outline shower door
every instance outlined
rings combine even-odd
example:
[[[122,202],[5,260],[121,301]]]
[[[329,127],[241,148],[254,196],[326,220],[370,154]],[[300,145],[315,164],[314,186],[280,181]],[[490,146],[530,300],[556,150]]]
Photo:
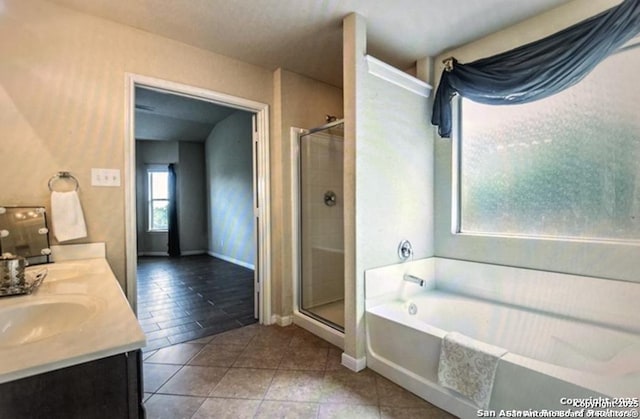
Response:
[[[339,121],[300,136],[299,182],[300,188],[300,262],[299,307],[301,312],[343,332],[344,326],[344,245],[343,220],[343,123]]]

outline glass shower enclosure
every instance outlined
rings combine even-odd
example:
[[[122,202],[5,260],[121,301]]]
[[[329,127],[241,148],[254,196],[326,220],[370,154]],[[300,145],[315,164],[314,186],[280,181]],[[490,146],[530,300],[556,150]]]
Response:
[[[300,312],[340,331],[344,331],[344,264],[343,193],[343,121],[339,120],[301,135],[299,143],[299,218],[300,268],[298,290],[298,304]]]

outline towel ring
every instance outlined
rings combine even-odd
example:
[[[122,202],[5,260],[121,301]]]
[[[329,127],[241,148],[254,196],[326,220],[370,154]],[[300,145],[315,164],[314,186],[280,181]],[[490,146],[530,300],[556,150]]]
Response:
[[[75,184],[75,190],[76,192],[79,188],[79,183],[77,179],[67,171],[63,171],[59,172],[50,178],[48,182],[48,186],[49,190],[53,192],[54,190],[53,186],[57,180],[64,179],[68,179],[72,180]]]

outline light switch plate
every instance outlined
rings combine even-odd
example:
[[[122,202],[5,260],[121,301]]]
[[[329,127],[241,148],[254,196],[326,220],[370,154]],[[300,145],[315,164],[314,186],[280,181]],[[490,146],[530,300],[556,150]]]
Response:
[[[121,184],[120,175],[120,169],[91,168],[91,176],[92,186],[120,187]]]

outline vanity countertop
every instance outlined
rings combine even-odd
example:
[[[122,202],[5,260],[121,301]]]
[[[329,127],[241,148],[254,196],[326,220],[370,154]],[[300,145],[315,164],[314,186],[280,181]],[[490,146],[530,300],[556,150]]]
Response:
[[[48,269],[48,274],[41,286],[31,295],[0,298],[0,383],[6,382],[142,348],[146,342],[145,336],[119,284],[105,258],[92,259],[74,260],[35,266],[28,269],[36,271],[44,268]]]

